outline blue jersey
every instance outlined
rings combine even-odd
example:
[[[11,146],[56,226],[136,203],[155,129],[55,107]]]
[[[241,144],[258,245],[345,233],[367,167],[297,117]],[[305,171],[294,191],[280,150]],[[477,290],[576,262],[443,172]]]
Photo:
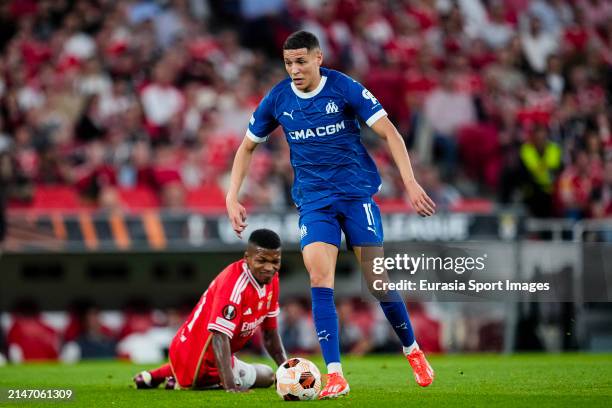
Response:
[[[299,91],[289,78],[280,82],[263,98],[250,120],[247,137],[258,143],[266,141],[269,135],[278,125],[282,126],[290,148],[290,159],[294,172],[293,199],[300,210],[318,208],[330,205],[335,199],[372,197],[380,188],[381,180],[376,167],[360,140],[359,117],[369,126],[385,115],[385,111],[377,99],[357,81],[337,71],[321,68],[321,81],[316,89],[307,93]]]

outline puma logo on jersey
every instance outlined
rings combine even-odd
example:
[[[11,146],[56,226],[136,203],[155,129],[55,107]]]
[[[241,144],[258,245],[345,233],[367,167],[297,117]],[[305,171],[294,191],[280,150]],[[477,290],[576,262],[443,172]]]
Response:
[[[284,116],[289,116],[293,121],[294,117],[293,119],[293,114],[294,110],[290,110],[292,111],[289,113],[285,111],[283,113]]]
[[[407,330],[408,329],[407,324],[406,322],[402,322],[404,323],[399,324],[401,325],[395,326],[395,328],[403,330]]]
[[[376,230],[375,229],[371,227],[367,227],[367,229],[375,234],[376,234]]]

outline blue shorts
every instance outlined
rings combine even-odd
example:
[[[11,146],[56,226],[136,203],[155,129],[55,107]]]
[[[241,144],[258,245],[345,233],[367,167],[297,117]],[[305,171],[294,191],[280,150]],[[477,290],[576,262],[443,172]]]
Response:
[[[300,211],[299,225],[300,229],[301,249],[312,242],[324,242],[340,247],[341,241],[341,232],[344,232],[348,248],[355,246],[381,246],[384,238],[380,209],[371,197],[360,199],[341,199],[334,201],[329,205],[318,209]]]

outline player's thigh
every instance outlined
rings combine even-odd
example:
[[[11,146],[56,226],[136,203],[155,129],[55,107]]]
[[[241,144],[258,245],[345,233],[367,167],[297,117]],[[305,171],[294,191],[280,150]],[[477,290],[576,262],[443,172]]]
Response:
[[[341,227],[339,222],[336,217],[336,213],[329,207],[305,212],[300,214],[300,222],[301,246],[305,265],[310,276],[311,286],[316,287],[333,287],[333,281],[338,250],[341,240]]]
[[[384,256],[383,242],[384,236],[380,210],[376,203],[370,198],[366,198],[361,200],[346,200],[339,204],[339,210],[342,215],[341,221],[341,225],[345,235],[348,247],[353,249],[359,263],[367,285],[373,295],[380,299],[383,294],[375,292],[373,283],[378,280],[388,282],[387,272],[378,268],[374,269],[376,260],[382,260]]]
[[[252,388],[267,388],[274,384],[275,374],[274,370],[270,367],[264,364],[253,364],[256,371],[256,381]]]
[[[180,342],[180,339],[175,338],[171,344],[169,350],[169,358],[174,375],[181,388],[188,388],[193,385],[200,358],[201,350],[198,350],[189,343],[187,342]]]
[[[309,274],[312,287],[324,287],[333,288],[334,284],[334,277],[337,257],[338,255],[338,247],[324,242],[314,242],[304,247],[302,251],[304,263]]]
[[[340,225],[345,234],[347,245],[351,248],[357,246],[363,247],[382,246],[384,238],[382,220],[380,210],[377,204],[370,198],[345,200],[337,204],[338,211],[341,215]]]

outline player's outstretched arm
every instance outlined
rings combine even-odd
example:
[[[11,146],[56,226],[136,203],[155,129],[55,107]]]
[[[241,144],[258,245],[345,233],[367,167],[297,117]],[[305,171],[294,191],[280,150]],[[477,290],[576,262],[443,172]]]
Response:
[[[371,127],[374,132],[387,141],[390,150],[395,163],[399,170],[411,204],[418,214],[424,217],[433,215],[435,212],[435,204],[415,179],[410,160],[405,144],[400,134],[390,120],[385,116],[376,121]]]
[[[246,136],[237,151],[234,160],[231,172],[230,180],[230,184],[226,198],[226,207],[230,221],[235,232],[241,239],[241,234],[247,226],[246,220],[247,216],[246,210],[242,204],[238,201],[238,195],[250,164],[253,153],[258,144],[254,142]]]
[[[287,360],[287,356],[279,333],[277,328],[272,329],[268,329],[263,331],[264,343],[265,348],[268,353],[276,363],[277,365],[281,365],[285,361]]]
[[[213,331],[213,336],[212,343],[220,379],[224,388],[228,392],[241,392],[240,387],[236,384],[231,365],[231,352],[229,338],[227,335],[219,332]]]

